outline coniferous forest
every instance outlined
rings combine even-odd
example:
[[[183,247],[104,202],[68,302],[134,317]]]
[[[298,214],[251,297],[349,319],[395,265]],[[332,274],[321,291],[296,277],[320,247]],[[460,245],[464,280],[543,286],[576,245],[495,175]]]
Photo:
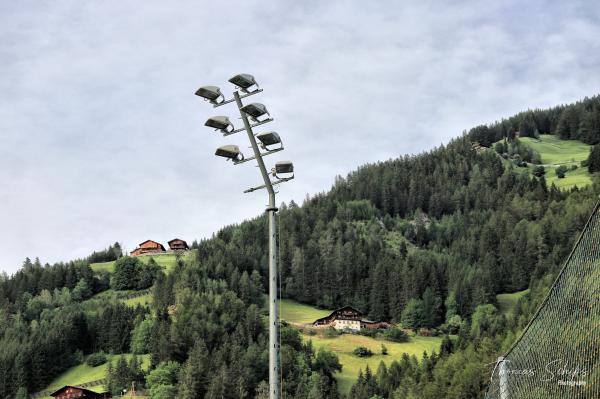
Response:
[[[447,144],[427,152],[362,166],[345,177],[336,177],[331,190],[280,206],[281,297],[328,309],[351,305],[365,312],[370,319],[397,322],[416,331],[432,331],[445,336],[439,353],[427,353],[422,360],[406,355],[375,370],[364,369],[349,392],[349,398],[481,398],[491,371],[489,363],[510,346],[546,293],[600,195],[600,184],[563,191],[504,162],[494,150],[476,150],[474,141],[487,147],[504,138],[550,134],[591,144],[600,144],[600,96],[569,105],[528,111],[492,124],[474,128]],[[118,354],[133,353],[132,361],[121,358],[109,366],[107,387],[116,394],[136,380],[154,398],[267,398],[268,360],[264,295],[267,282],[267,224],[264,216],[219,230],[212,238],[192,244],[198,255],[181,260],[170,274],[153,264],[143,265],[124,255],[118,243],[87,258],[49,266],[27,259],[17,274],[0,276],[0,398],[23,398],[46,387],[51,380],[92,353]],[[283,387],[285,398],[340,398],[334,374],[342,367],[335,353],[316,349],[294,328],[284,325],[281,330]],[[149,305],[129,306],[97,296],[107,290],[150,290],[153,299]],[[499,313],[495,295],[528,289],[511,316]],[[90,263],[116,260],[113,274],[93,272]],[[150,354],[150,369],[143,372],[136,355]]]

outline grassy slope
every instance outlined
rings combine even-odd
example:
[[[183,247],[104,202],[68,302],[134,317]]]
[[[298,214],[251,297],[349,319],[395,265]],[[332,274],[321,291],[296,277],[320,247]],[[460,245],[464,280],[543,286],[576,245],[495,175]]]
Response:
[[[499,311],[506,314],[512,312],[517,303],[520,298],[529,293],[529,289],[513,293],[509,293],[499,294],[496,297],[498,303]]]
[[[529,137],[520,138],[521,142],[527,144],[540,153],[543,164],[556,164],[580,162],[586,159],[589,155],[591,146],[580,141],[576,140],[562,140],[554,135],[540,135],[540,140]]]
[[[152,301],[152,295],[149,293],[141,296],[122,300],[121,301],[125,304],[132,307],[137,307],[135,306],[140,305],[144,306],[149,305]]]
[[[167,272],[171,271],[175,267],[176,263],[176,255],[173,253],[168,253],[164,254],[159,254],[143,255],[138,257],[142,262],[147,263],[151,257],[156,261],[157,264],[165,268]],[[89,266],[96,272],[114,272],[114,261],[109,262],[94,263]],[[184,259],[190,257],[194,253],[193,249],[192,251],[188,251],[183,255]]]
[[[332,338],[328,338],[318,335],[315,336],[303,335],[304,340],[311,340],[315,349],[324,347],[336,353],[339,358],[343,368],[341,373],[336,374],[340,392],[347,394],[355,381],[361,369],[364,371],[367,365],[375,373],[380,362],[383,361],[388,365],[394,360],[399,360],[404,352],[410,355],[414,355],[420,359],[425,351],[430,354],[434,351],[439,352],[442,339],[441,337],[411,337],[410,341],[406,343],[398,343],[351,334],[344,334],[340,336]],[[354,355],[353,350],[360,345],[368,348],[375,354],[368,358],[361,358]],[[388,349],[388,355],[385,356],[381,355],[381,346],[382,342]]]
[[[291,300],[284,299],[280,303],[280,318],[292,324],[298,325],[310,323],[319,318],[327,316],[331,313],[331,310],[323,310]]]
[[[342,393],[348,393],[358,374],[360,369],[364,370],[367,365],[375,372],[381,360],[388,364],[401,357],[403,352],[420,358],[425,350],[430,354],[434,351],[439,351],[441,337],[412,337],[410,342],[404,343],[398,343],[351,334],[344,334],[333,338],[327,338],[321,335],[302,335],[305,341],[312,340],[315,349],[324,347],[334,352],[338,355],[343,368],[341,373],[335,375],[339,384],[339,388]],[[319,309],[290,300],[281,300],[281,318],[294,326],[310,323],[316,319],[329,315],[332,311]],[[362,358],[355,356],[352,352],[357,346],[365,346],[372,350],[374,354],[371,358]],[[385,356],[381,355],[381,346],[382,342],[388,348],[389,354]]]
[[[105,378],[108,363],[95,367],[88,366],[87,364],[83,364],[70,368],[51,382],[43,391],[50,390],[55,390],[66,385],[77,385]],[[150,366],[150,355],[137,355],[142,362],[142,368],[145,370]],[[120,355],[107,355],[108,359],[115,363],[118,359]],[[102,386],[95,386],[88,389],[100,392],[106,388]],[[131,358],[132,354],[126,354],[127,359]],[[42,399],[50,399],[50,397],[43,397]]]
[[[540,140],[528,137],[519,138],[521,142],[530,146],[541,155],[541,159],[546,169],[546,173],[545,177],[548,185],[555,184],[558,188],[569,189],[576,185],[582,187],[591,184],[591,178],[587,168],[581,167],[580,162],[586,159],[589,155],[591,146],[577,140],[562,140],[554,135],[540,135]],[[559,179],[556,174],[555,170],[560,165],[565,165],[568,167],[572,165],[577,165],[578,169],[567,172],[565,178]],[[529,166],[527,170],[531,171],[533,167]]]

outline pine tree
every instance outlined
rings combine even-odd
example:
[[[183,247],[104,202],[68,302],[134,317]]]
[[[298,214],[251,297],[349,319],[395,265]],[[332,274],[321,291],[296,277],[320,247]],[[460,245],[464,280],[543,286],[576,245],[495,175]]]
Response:
[[[414,299],[410,299],[402,313],[402,323],[403,327],[412,329],[416,331],[418,328],[422,327],[423,323],[423,303],[421,300],[413,298]]]
[[[208,351],[203,340],[196,342],[190,353],[189,357],[182,368],[179,380],[179,398],[186,399],[192,399],[204,397],[205,393],[210,365],[210,360]]]
[[[432,328],[440,324],[441,318],[442,305],[442,301],[440,297],[434,293],[430,286],[425,291],[423,295],[423,299],[422,303],[423,307],[423,326],[428,328]]]
[[[590,154],[588,158],[588,169],[590,173],[594,173],[600,171],[600,144],[597,144],[592,147]]]

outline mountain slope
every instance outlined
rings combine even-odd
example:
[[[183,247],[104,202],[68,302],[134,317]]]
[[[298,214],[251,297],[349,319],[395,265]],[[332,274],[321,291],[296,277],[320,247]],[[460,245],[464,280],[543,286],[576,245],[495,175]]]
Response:
[[[522,114],[497,124],[473,129],[470,133],[432,151],[360,167],[345,178],[337,178],[331,190],[308,199],[302,204],[283,204],[280,209],[280,248],[283,297],[329,309],[352,304],[374,319],[386,319],[425,333],[457,334],[456,341],[443,338],[440,353],[422,358],[394,354],[389,365],[362,371],[348,394],[353,398],[370,399],[373,395],[424,398],[478,397],[487,382],[487,364],[512,342],[551,282],[597,199],[598,187],[594,185],[567,192],[548,187],[547,181],[507,168],[493,151],[475,151],[471,141],[499,141],[503,129],[517,127],[526,133],[532,118],[538,131],[572,135],[574,115],[585,119],[585,143],[600,142],[589,128],[588,115],[595,115],[598,97],[574,105]],[[28,261],[16,276],[0,279],[0,397],[39,390],[78,361],[78,351],[87,354],[102,350],[125,354],[135,345],[150,356],[152,372],[170,376],[161,379],[130,373],[138,383],[180,398],[211,397],[263,397],[267,375],[267,332],[262,299],[267,280],[267,221],[263,216],[237,225],[225,227],[210,239],[194,244],[197,254],[176,265],[173,273],[131,264],[132,282],[138,283],[141,271],[157,272],[144,282],[153,284],[150,305],[132,308],[116,301],[99,302],[93,312],[86,308],[86,297],[108,290],[115,279],[96,275],[89,264],[117,259],[113,250],[84,260],[50,266]],[[296,327],[282,328],[283,389],[289,398],[339,398],[336,376],[340,370],[339,358],[327,350],[311,348]],[[518,300],[511,312],[498,312],[496,295],[530,289],[530,294]],[[128,385],[118,373],[109,374],[109,386],[115,393]],[[123,365],[122,375],[130,375]]]

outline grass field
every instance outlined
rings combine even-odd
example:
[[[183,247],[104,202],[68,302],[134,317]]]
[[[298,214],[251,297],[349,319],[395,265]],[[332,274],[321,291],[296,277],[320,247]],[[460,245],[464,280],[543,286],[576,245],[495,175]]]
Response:
[[[149,305],[152,301],[152,294],[148,293],[141,296],[127,299],[122,299],[121,301],[125,304],[132,307],[136,307],[138,305],[143,305],[141,306]]]
[[[312,340],[315,349],[324,347],[337,354],[343,367],[342,372],[335,375],[341,392],[347,394],[358,375],[360,369],[364,370],[367,365],[375,372],[381,360],[388,364],[395,360],[399,360],[404,352],[421,358],[424,350],[431,354],[433,350],[439,351],[442,339],[438,337],[411,337],[411,341],[406,343],[399,343],[352,334],[344,334],[331,338],[326,338],[322,334],[314,335],[302,334],[305,341]],[[319,318],[329,315],[331,311],[317,308],[291,300],[281,300],[281,318],[291,324],[299,326],[310,323]],[[354,355],[353,350],[359,346],[364,346],[372,350],[374,356],[367,358],[361,358]],[[381,346],[382,342],[388,349],[388,356],[381,355]]]
[[[331,313],[331,310],[323,310],[291,300],[283,299],[280,303],[280,307],[281,319],[286,321],[291,324],[299,325],[304,324],[311,323],[319,318],[327,316]]]
[[[112,289],[107,290],[99,293],[81,303],[83,310],[89,314],[95,314],[107,304],[111,303],[120,302],[133,307],[137,306],[138,304],[143,305],[149,305],[152,301],[152,295],[150,290],[135,291],[131,290],[123,291],[116,291]]]
[[[335,374],[339,387],[341,393],[347,394],[355,382],[360,370],[364,370],[368,364],[373,372],[376,372],[380,362],[382,360],[388,365],[394,360],[399,360],[404,352],[410,355],[414,355],[420,359],[425,351],[430,354],[434,351],[439,352],[442,339],[441,337],[411,337],[410,342],[403,343],[399,343],[367,337],[359,335],[348,334],[344,334],[333,338],[328,338],[318,335],[315,336],[303,335],[303,339],[307,341],[311,339],[315,349],[324,347],[336,353],[343,367],[342,372]],[[368,348],[375,354],[368,358],[362,358],[354,355],[353,352],[357,346],[363,346]],[[382,342],[388,349],[388,356],[381,355],[381,346]]]
[[[154,259],[158,265],[162,266],[168,272],[174,269],[174,268],[177,263],[177,256],[173,253],[164,253],[166,254],[161,254],[143,255],[138,257],[142,262],[147,263],[151,257]],[[113,272],[115,261],[110,262],[94,263],[90,265],[93,271],[98,272]],[[187,251],[183,256],[184,260],[189,258],[189,257],[193,256],[194,251]]]
[[[569,189],[575,186],[579,187],[583,187],[591,184],[591,176],[586,167],[581,167],[581,162],[587,159],[590,152],[591,146],[580,141],[576,140],[562,140],[554,135],[540,135],[539,139],[528,137],[523,137],[519,139],[523,144],[528,145],[540,154],[542,163],[546,171],[545,178],[548,186],[554,183],[555,186],[560,189]],[[556,168],[562,165],[569,167],[576,165],[578,169],[572,170],[568,170],[564,178],[559,178],[556,174]],[[516,170],[523,170],[531,174],[535,165],[529,164],[527,168],[516,168]],[[509,161],[504,160],[505,165],[509,165]]]
[[[556,174],[556,167],[546,167],[546,176],[545,174],[546,181],[549,186],[554,183],[556,187],[563,189],[569,189],[575,186],[582,188],[592,183],[591,176],[587,168],[583,167],[579,167],[576,170],[567,172],[564,178],[560,179]]]
[[[506,314],[512,312],[517,303],[520,298],[529,293],[529,289],[513,293],[498,294],[496,297],[498,303],[499,311]]]
[[[526,137],[519,139],[525,144],[531,147],[541,155],[541,162],[545,165],[546,171],[545,177],[548,185],[555,184],[558,188],[569,189],[575,186],[582,187],[591,184],[591,177],[586,167],[581,167],[581,161],[586,160],[589,155],[591,146],[577,140],[562,140],[554,135],[540,135],[540,139]],[[579,166],[576,170],[568,171],[563,179],[559,179],[556,173],[556,168],[561,165],[569,167],[573,165]],[[532,167],[527,168],[532,170]]]
[[[51,382],[43,391],[50,390],[55,390],[66,385],[77,385],[105,378],[108,362],[96,367],[92,367],[85,364],[75,366],[66,371]],[[150,355],[138,355],[138,357],[141,361],[143,370],[147,370],[150,364]],[[121,355],[107,355],[108,359],[115,363]],[[99,392],[106,388],[102,386],[95,386],[89,389]],[[134,355],[126,354],[128,360]],[[44,397],[41,399],[51,399],[51,397]]]
[[[580,162],[588,158],[591,146],[580,141],[576,140],[562,140],[554,135],[540,135],[539,140],[531,137],[525,137],[518,139],[523,143],[528,145],[541,154],[542,164],[559,164]]]

